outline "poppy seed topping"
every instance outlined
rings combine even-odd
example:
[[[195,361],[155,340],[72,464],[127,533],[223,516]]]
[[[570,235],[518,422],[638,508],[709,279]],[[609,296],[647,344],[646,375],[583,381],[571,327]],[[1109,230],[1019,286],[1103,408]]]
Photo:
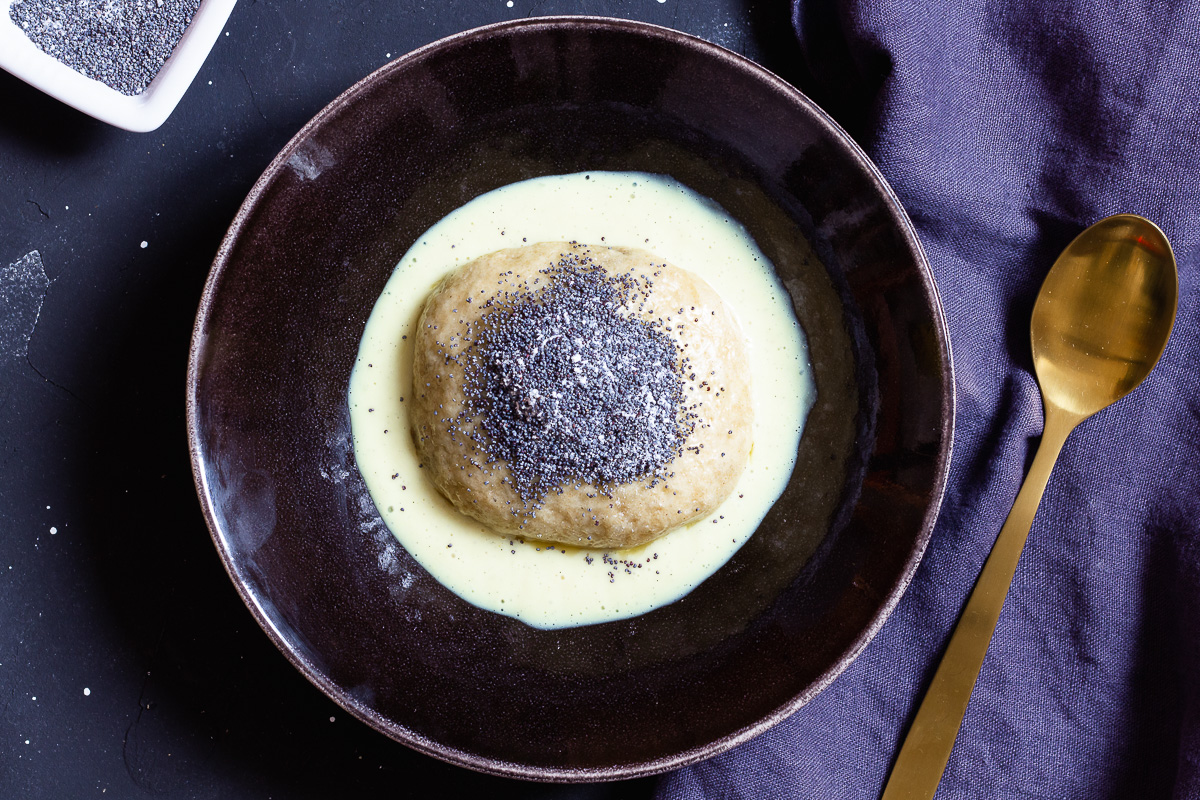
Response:
[[[514,291],[501,293],[485,301],[486,312],[460,336],[464,347],[446,359],[462,368],[465,408],[457,420],[479,419],[474,437],[489,462],[506,461],[513,487],[527,505],[537,506],[546,494],[562,486],[590,484],[604,488],[642,480],[652,486],[664,477],[696,424],[697,415],[686,407],[685,372],[688,361],[662,323],[639,316],[653,284],[653,275],[610,274],[587,253],[570,252]]]

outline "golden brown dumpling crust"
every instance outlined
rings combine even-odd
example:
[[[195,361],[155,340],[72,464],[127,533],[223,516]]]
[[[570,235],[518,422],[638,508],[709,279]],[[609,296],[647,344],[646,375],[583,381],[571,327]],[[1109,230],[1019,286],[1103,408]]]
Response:
[[[753,413],[750,391],[750,366],[744,338],[730,309],[705,281],[640,249],[548,242],[494,252],[465,264],[436,286],[423,309],[414,343],[412,434],[425,469],[438,489],[461,511],[503,534],[597,548],[624,548],[643,544],[678,526],[708,515],[731,493],[745,467],[751,449]],[[486,456],[469,437],[451,434],[452,423],[466,407],[461,370],[445,356],[471,344],[461,334],[488,311],[479,299],[522,290],[528,280],[570,254],[588,256],[609,274],[655,274],[641,317],[667,320],[678,348],[690,361],[684,390],[698,417],[680,455],[668,465],[671,475],[656,482],[646,479],[611,487],[607,495],[591,485],[565,486],[545,496],[536,511],[525,503],[506,479],[507,466],[502,462],[480,467]]]

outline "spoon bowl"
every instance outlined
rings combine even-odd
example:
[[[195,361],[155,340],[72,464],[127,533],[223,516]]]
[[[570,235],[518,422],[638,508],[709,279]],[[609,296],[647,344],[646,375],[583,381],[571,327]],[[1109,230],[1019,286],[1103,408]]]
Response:
[[[1051,405],[1082,420],[1125,396],[1147,376],[1161,355],[1173,326],[1178,293],[1175,260],[1167,238],[1154,223],[1135,215],[1122,214],[1104,218],[1081,233],[1059,256],[1042,285],[1032,317],[1031,335],[1034,366],[1049,414]]]

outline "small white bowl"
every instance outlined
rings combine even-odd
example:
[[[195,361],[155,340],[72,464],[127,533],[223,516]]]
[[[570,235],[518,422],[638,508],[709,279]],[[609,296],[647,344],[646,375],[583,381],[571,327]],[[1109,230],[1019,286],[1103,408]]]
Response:
[[[132,96],[124,95],[99,81],[88,78],[40,50],[12,20],[9,12],[14,0],[0,0],[0,67],[48,94],[89,115],[118,127],[135,132],[147,132],[157,129],[172,112],[196,75],[223,28],[237,0],[202,0],[189,26],[153,81],[140,95]]]

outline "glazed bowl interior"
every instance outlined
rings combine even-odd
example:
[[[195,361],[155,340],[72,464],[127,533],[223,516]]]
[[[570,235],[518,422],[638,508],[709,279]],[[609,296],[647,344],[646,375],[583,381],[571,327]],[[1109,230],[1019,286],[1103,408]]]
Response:
[[[219,251],[197,318],[189,371],[189,438],[199,494],[217,548],[242,598],[276,645],[319,688],[366,723],[418,750],[482,771],[543,780],[608,780],[661,771],[726,750],[787,716],[832,680],[868,642],[899,598],[921,557],[936,516],[949,456],[954,392],[945,327],[931,275],[905,215],[883,180],[846,135],[797,91],[737,55],[677,32],[633,22],[575,17],[507,23],[467,32],[417,51],[373,74],[332,103],[292,140],[253,188]],[[578,628],[540,630],[467,604],[432,579],[395,541],[373,506],[354,463],[346,392],[360,337],[376,298],[403,253],[434,221],[486,191],[529,177],[603,169],[666,173],[719,203],[747,228],[771,259],[806,331],[818,391],[790,483],[753,537],[725,566],[685,598],[641,617]]]

